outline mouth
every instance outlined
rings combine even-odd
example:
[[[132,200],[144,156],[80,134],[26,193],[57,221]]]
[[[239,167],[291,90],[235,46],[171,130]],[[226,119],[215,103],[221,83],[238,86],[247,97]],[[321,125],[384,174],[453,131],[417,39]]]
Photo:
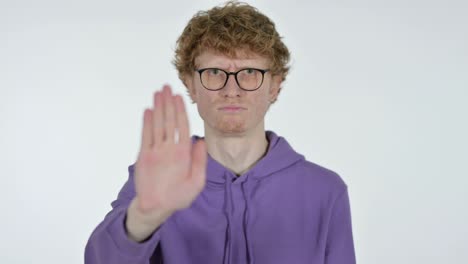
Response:
[[[239,106],[231,105],[227,105],[229,106],[224,106],[217,109],[224,112],[234,113],[239,112],[246,110],[246,108]]]

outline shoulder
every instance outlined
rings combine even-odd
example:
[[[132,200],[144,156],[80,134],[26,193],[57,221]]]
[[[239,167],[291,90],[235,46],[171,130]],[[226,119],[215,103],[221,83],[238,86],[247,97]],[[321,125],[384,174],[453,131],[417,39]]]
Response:
[[[336,195],[346,191],[347,185],[340,175],[336,172],[330,169],[305,159],[297,163],[297,168],[300,172],[303,181],[310,186],[314,186],[314,189],[324,191],[328,193],[333,193]]]

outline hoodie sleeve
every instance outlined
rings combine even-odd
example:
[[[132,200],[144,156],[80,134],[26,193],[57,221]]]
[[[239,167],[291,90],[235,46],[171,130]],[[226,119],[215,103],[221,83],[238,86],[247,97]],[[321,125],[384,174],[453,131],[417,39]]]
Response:
[[[115,264],[132,263],[138,264],[143,263],[148,264],[151,257],[159,263],[161,256],[153,255],[160,240],[161,233],[159,227],[148,239],[141,243],[134,242],[128,238],[125,227],[126,213],[128,207],[135,194],[134,181],[134,164],[128,167],[129,174],[129,178],[120,191],[117,199],[111,203],[112,209],[105,217],[103,221],[95,228],[90,237],[85,248],[85,264],[98,264],[111,263]]]
[[[356,262],[353,239],[350,206],[347,188],[346,188],[336,198],[333,204],[329,227],[326,249],[325,264],[355,264]]]

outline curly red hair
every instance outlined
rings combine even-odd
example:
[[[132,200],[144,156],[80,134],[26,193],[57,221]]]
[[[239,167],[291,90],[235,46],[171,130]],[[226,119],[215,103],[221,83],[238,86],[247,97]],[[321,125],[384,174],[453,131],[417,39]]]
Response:
[[[275,28],[275,24],[266,16],[250,5],[233,1],[229,1],[224,6],[218,6],[206,11],[200,11],[193,16],[178,39],[176,43],[175,57],[173,62],[179,74],[179,78],[183,81],[187,75],[191,76],[196,68],[195,63],[195,58],[201,54],[204,50],[212,50],[235,58],[240,52],[253,53],[270,59],[272,74],[281,75],[284,82],[289,69],[290,53]]]

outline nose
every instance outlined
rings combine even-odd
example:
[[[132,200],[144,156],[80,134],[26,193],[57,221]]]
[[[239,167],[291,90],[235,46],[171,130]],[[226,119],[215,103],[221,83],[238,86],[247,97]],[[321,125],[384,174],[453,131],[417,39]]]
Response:
[[[228,75],[228,79],[226,84],[224,88],[222,89],[221,90],[222,95],[228,97],[238,97],[242,95],[245,91],[242,90],[237,83],[234,75]]]

